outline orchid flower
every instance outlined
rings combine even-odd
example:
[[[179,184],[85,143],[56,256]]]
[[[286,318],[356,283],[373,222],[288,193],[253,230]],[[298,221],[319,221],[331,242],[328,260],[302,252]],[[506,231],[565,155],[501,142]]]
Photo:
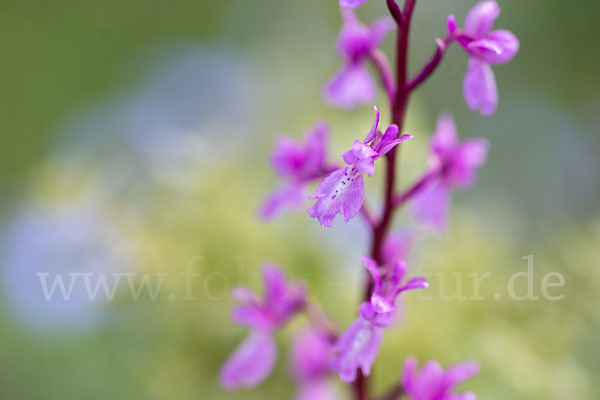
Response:
[[[369,27],[364,26],[357,18],[352,10],[344,9],[342,13],[344,24],[339,36],[337,44],[337,50],[344,63],[342,69],[331,78],[325,86],[323,94],[328,103],[338,108],[353,108],[357,106],[371,104],[375,101],[377,90],[377,85],[367,68],[366,63],[372,51],[376,49],[385,37],[395,26],[392,19],[388,17],[378,19]]]
[[[473,184],[476,178],[476,170],[486,162],[488,143],[486,139],[469,139],[459,143],[455,124],[451,115],[442,115],[438,120],[436,130],[431,139],[430,152],[430,168],[437,173],[424,189],[414,197],[412,205],[415,212],[421,219],[429,223],[438,231],[443,231],[447,225],[447,218],[449,205],[453,188],[465,188]]]
[[[479,372],[479,365],[475,362],[465,362],[451,367],[445,370],[437,361],[431,360],[426,363],[419,372],[417,369],[417,359],[410,357],[405,362],[402,380],[402,387],[409,398],[413,400],[476,400],[476,395],[471,392],[465,392],[456,394],[452,393],[456,386],[475,375]]]
[[[327,156],[327,145],[329,133],[327,124],[321,123],[316,125],[313,129],[306,132],[304,138],[304,143],[299,143],[296,139],[286,136],[281,136],[276,139],[275,147],[270,159],[272,167],[284,182],[282,187],[278,188],[266,198],[260,210],[260,215],[263,220],[270,220],[283,211],[301,208],[307,196],[307,186],[313,181],[320,178],[330,172],[332,168],[326,164]]]
[[[317,218],[322,226],[331,227],[337,214],[341,214],[346,223],[358,214],[364,200],[364,186],[363,175],[372,176],[375,170],[375,160],[382,157],[398,144],[413,137],[407,133],[398,138],[398,127],[394,124],[390,125],[383,135],[378,129],[380,114],[378,109],[374,106],[375,114],[375,122],[363,141],[355,140],[351,149],[342,154],[342,158],[347,166],[334,171],[322,181],[315,191],[309,198],[318,200],[315,204],[307,210],[309,215],[313,218]]]
[[[457,37],[457,41],[470,56],[468,69],[464,79],[463,88],[465,99],[470,108],[478,111],[483,115],[490,115],[495,112],[498,101],[497,87],[491,65],[507,63],[512,59],[519,49],[519,42],[513,33],[507,30],[491,31],[494,22],[501,12],[497,3],[492,0],[486,0],[480,2],[471,9],[465,20],[464,29],[460,30],[457,26],[455,16],[449,15],[447,24],[449,32]]]
[[[295,336],[292,343],[292,370],[295,378],[298,383],[299,389],[296,400],[338,400],[339,394],[330,381],[331,371],[329,367],[329,363],[332,347],[332,340],[314,327],[308,327]]]
[[[245,288],[236,288],[233,292],[233,298],[243,304],[235,308],[233,312],[233,318],[237,323],[249,326],[252,330],[249,336],[224,364],[220,374],[221,383],[227,390],[232,390],[242,387],[252,387],[264,380],[270,373],[275,363],[277,356],[277,350],[273,336],[274,332],[281,327],[298,311],[303,307],[305,300],[305,290],[303,285],[288,283],[282,271],[273,265],[266,265],[263,269],[263,277],[265,288],[265,294],[262,298],[255,293]]]
[[[375,282],[375,289],[369,302],[364,302],[359,308],[359,316],[339,338],[334,348],[336,355],[331,364],[331,368],[339,373],[341,379],[348,382],[354,381],[358,368],[366,376],[370,374],[370,369],[377,356],[381,342],[383,338],[384,329],[390,325],[395,306],[395,300],[403,291],[418,289],[423,289],[428,287],[427,279],[420,277],[413,278],[403,284],[406,268],[404,264],[398,263],[392,266],[391,273],[382,274],[375,260],[366,257],[362,257],[363,262]]]

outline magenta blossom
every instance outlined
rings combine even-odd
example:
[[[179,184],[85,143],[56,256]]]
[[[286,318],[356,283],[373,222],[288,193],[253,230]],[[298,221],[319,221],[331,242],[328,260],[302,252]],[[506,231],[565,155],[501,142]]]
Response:
[[[339,398],[339,395],[329,379],[331,372],[329,365],[329,361],[331,356],[332,344],[331,339],[326,335],[311,326],[297,334],[294,339],[292,345],[292,370],[299,386],[297,400],[335,400]]]
[[[383,338],[383,328],[376,326],[370,322],[359,317],[341,334],[333,350],[336,354],[335,358],[331,361],[330,367],[339,373],[340,379],[347,382],[351,382],[356,379],[357,371],[359,368],[365,376],[369,376],[371,367],[377,356],[380,345]]]
[[[273,168],[283,181],[283,185],[268,196],[261,207],[260,214],[264,220],[272,219],[280,212],[287,209],[296,209],[302,207],[307,196],[307,185],[330,172],[332,168],[326,164],[329,129],[325,123],[321,123],[305,133],[304,144],[300,143],[294,138],[283,136],[276,138],[275,148],[271,156],[270,161]]]
[[[422,277],[411,278],[406,284],[402,284],[406,269],[403,263],[396,263],[391,271],[385,271],[381,273],[376,261],[363,256],[362,261],[371,274],[375,283],[375,288],[370,301],[362,304],[359,308],[359,316],[339,338],[334,348],[336,355],[331,364],[331,368],[339,373],[341,379],[348,382],[354,381],[358,368],[365,375],[369,375],[371,367],[377,356],[383,336],[383,329],[391,324],[392,315],[395,309],[395,299],[404,291],[416,289],[423,289],[428,287],[428,282]],[[384,265],[384,269],[389,267]]]
[[[360,209],[364,200],[364,188],[363,175],[372,176],[375,170],[374,161],[383,156],[398,144],[413,137],[406,134],[398,138],[398,127],[394,124],[390,125],[383,135],[378,129],[380,112],[375,106],[375,121],[364,141],[355,140],[351,149],[343,153],[342,157],[347,166],[334,171],[322,181],[313,194],[309,198],[318,200],[315,204],[307,210],[309,215],[313,218],[317,218],[322,226],[331,227],[337,214],[341,214],[346,223],[356,215]]]
[[[473,184],[476,178],[476,169],[485,163],[487,157],[488,143],[486,139],[469,139],[459,143],[454,121],[451,115],[442,115],[438,120],[436,130],[432,137],[430,150],[431,178],[427,186],[413,198],[413,209],[420,218],[432,224],[434,228],[440,231],[444,230],[447,224],[447,218],[452,189],[456,187],[465,188]]]
[[[235,308],[233,312],[233,318],[236,322],[250,327],[253,331],[248,337],[226,362],[221,371],[220,376],[221,383],[227,390],[232,390],[242,387],[249,387],[257,385],[269,375],[274,365],[277,355],[277,351],[273,336],[274,331],[278,329],[283,325],[298,311],[304,306],[305,298],[305,290],[303,285],[288,283],[282,271],[273,265],[268,265],[263,268],[263,275],[265,290],[263,298],[246,288],[236,288],[233,292],[233,297],[242,304]]]
[[[490,115],[495,112],[498,101],[498,97],[495,78],[491,68],[491,64],[501,64],[506,63],[512,59],[519,49],[519,41],[510,31],[504,30],[491,31],[494,21],[500,13],[500,9],[496,1],[486,0],[479,3],[473,7],[466,17],[463,30],[458,29],[454,15],[448,17],[448,28],[451,34],[455,35],[458,42],[470,56],[469,65],[464,81],[463,87],[465,99],[469,107],[474,110],[478,110],[482,115]]]
[[[339,0],[339,6],[343,8],[346,8],[353,9],[357,8],[367,1],[368,0]]]
[[[476,375],[479,371],[479,365],[475,362],[465,362],[451,367],[444,371],[443,367],[435,360],[427,361],[420,371],[417,371],[417,359],[410,357],[405,362],[402,380],[402,385],[405,392],[410,399],[415,400],[476,400],[476,395],[471,392],[466,392],[455,394],[452,393],[455,387],[464,381]]]
[[[402,262],[397,262],[393,264],[379,267],[376,261],[367,257],[361,257],[363,263],[372,276],[374,283],[374,290],[369,302],[365,302],[360,306],[359,311],[360,315],[365,321],[369,321],[374,325],[380,327],[389,327],[395,307],[396,298],[404,291],[419,289],[426,289],[429,285],[428,281],[422,277],[411,278],[404,285],[403,282],[406,272],[406,265]]]
[[[353,108],[359,105],[373,104],[377,91],[376,83],[365,65],[371,53],[377,48],[388,32],[393,29],[394,25],[392,18],[381,18],[375,21],[372,26],[367,27],[360,23],[352,10],[343,9],[342,13],[344,24],[339,36],[337,44],[337,50],[344,63],[342,69],[331,78],[324,88],[324,98],[333,106],[343,108]]]

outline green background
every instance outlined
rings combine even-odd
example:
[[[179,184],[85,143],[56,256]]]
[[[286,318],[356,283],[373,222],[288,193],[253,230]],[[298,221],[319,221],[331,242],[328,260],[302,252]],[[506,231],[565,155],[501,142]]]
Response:
[[[365,252],[367,239],[359,220],[325,231],[303,213],[283,216],[269,226],[256,221],[256,210],[263,196],[278,183],[266,162],[273,137],[281,131],[297,137],[318,120],[327,120],[332,128],[332,156],[340,154],[369,128],[372,114],[368,107],[351,112],[328,108],[320,96],[323,84],[340,65],[333,49],[340,21],[336,0],[288,1],[264,0],[188,1],[0,1],[0,182],[2,189],[0,220],[4,234],[0,303],[0,398],[15,399],[224,399],[293,398],[293,382],[287,371],[287,340],[302,318],[279,335],[281,355],[276,373],[258,389],[228,395],[217,384],[218,367],[246,333],[229,322],[231,301],[221,294],[237,283],[259,288],[258,271],[262,260],[274,260],[293,276],[307,281],[311,293],[343,328],[354,318],[361,270],[357,257]],[[600,83],[598,50],[600,5],[596,1],[505,0],[496,27],[513,30],[522,46],[512,63],[494,67],[501,99],[496,115],[486,119],[467,109],[460,93],[467,57],[454,45],[436,75],[412,98],[406,129],[417,138],[402,149],[401,184],[418,175],[425,164],[427,139],[441,110],[454,113],[461,137],[485,136],[492,143],[489,158],[474,188],[455,195],[450,232],[444,237],[423,238],[415,247],[414,264],[432,273],[447,272],[446,288],[451,292],[452,273],[492,272],[492,278],[480,289],[487,300],[471,301],[408,298],[404,323],[389,330],[375,368],[375,384],[379,390],[397,379],[404,357],[436,358],[446,365],[466,359],[479,359],[484,371],[464,386],[486,399],[595,399],[600,389],[600,255],[600,183]],[[118,229],[118,243],[127,242],[127,267],[145,273],[169,273],[159,298],[134,301],[121,289],[113,302],[96,302],[60,321],[37,321],[45,306],[26,300],[40,289],[36,276],[16,281],[15,245],[9,239],[16,221],[30,209],[91,210],[98,221]],[[445,17],[453,12],[460,22],[474,2],[419,0],[415,15],[410,59],[413,73],[434,50],[433,38],[444,35]],[[506,284],[512,273],[526,270],[526,255],[535,256],[535,294],[545,273],[560,272],[566,280],[563,300],[516,301],[506,297]],[[186,121],[174,128],[200,139],[187,146],[182,135],[173,135],[174,156],[162,145],[145,151],[152,136],[143,127],[159,119],[150,111],[166,108]],[[203,257],[197,268],[204,274],[195,284],[196,301],[180,300],[185,285],[180,276],[190,258]],[[358,12],[365,22],[385,14],[384,2],[372,0]],[[32,229],[30,252],[45,260],[37,237],[53,236],[52,223],[45,233]],[[378,204],[380,174],[368,182],[371,204]],[[402,230],[412,219],[403,212],[395,227]],[[143,104],[142,111],[131,123],[132,105]],[[394,45],[389,37],[383,47],[389,53]],[[77,247],[77,241],[68,239],[65,248]],[[465,295],[473,293],[466,279]],[[379,100],[385,119],[390,115]]]

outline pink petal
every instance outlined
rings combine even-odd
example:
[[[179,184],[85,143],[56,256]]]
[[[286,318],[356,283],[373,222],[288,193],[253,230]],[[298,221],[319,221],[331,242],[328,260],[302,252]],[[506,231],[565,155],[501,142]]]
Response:
[[[277,189],[266,198],[260,208],[259,215],[263,221],[267,221],[271,220],[277,216],[282,212],[289,210],[293,210],[301,208],[306,198],[302,185],[294,184]]]
[[[300,389],[296,398],[296,400],[339,400],[340,396],[335,386],[326,379],[322,379],[318,380],[305,382],[300,385]]]
[[[444,375],[444,371],[441,365],[436,360],[430,360],[422,367],[421,371],[417,374],[417,378],[415,384],[416,393],[418,394],[417,398],[430,399],[434,399],[439,393],[442,388]]]
[[[402,382],[403,386],[407,392],[411,392],[413,387],[418,363],[417,359],[414,357],[408,357],[405,361],[402,374]]]
[[[374,281],[376,291],[380,289],[382,284],[381,276],[377,262],[371,258],[367,257],[361,257],[361,259],[364,265],[367,269],[371,275]]]
[[[362,105],[372,104],[376,98],[377,88],[376,84],[369,72],[365,67],[359,64],[353,64],[345,67],[339,72],[327,83],[323,94],[327,102],[334,107],[345,108],[353,108]]]
[[[407,140],[414,138],[415,137],[409,134],[404,134],[399,138],[391,140],[386,140],[385,136],[381,144],[381,147],[378,153],[377,158],[383,157],[386,154],[396,146],[401,143]],[[397,126],[391,125],[386,132],[387,133],[392,127],[392,131],[397,131]]]
[[[299,173],[304,163],[305,152],[300,143],[294,138],[286,136],[280,136],[275,139],[275,146],[270,158],[270,162],[272,167],[279,176],[283,178],[295,178]]]
[[[304,171],[303,177],[312,177],[321,169],[326,161],[327,155],[327,146],[329,135],[329,126],[325,123],[318,123],[313,129],[306,132],[305,135],[305,155],[303,173]]]
[[[476,38],[480,38],[484,36],[492,29],[494,21],[500,15],[500,9],[498,5],[495,1],[491,1],[481,1],[472,8],[465,19],[464,30],[467,34],[474,36]]]
[[[254,331],[249,336],[225,363],[220,373],[220,379],[222,386],[228,390],[234,390],[240,387],[251,387],[255,386],[264,380],[271,372],[275,363],[277,355],[277,350],[273,339],[269,334],[258,331]]]
[[[273,264],[267,263],[262,267],[262,273],[265,289],[265,304],[272,305],[282,302],[285,298],[287,294],[287,286],[288,288],[287,280],[284,273],[278,267]]]
[[[447,25],[448,32],[453,33],[458,30],[457,24],[456,17],[452,14],[447,17],[446,25]]]
[[[519,41],[510,31],[504,30],[499,30],[493,32],[485,38],[471,42],[467,46],[469,53],[475,57],[489,64],[502,64],[510,61],[515,55],[519,48]]]
[[[469,61],[468,70],[464,78],[463,88],[465,99],[470,109],[479,111],[482,115],[487,116],[493,114],[496,109],[498,101],[498,97],[495,79],[492,71],[490,65],[472,57]]]
[[[480,370],[480,367],[478,363],[474,361],[464,362],[453,366],[446,370],[444,379],[448,387],[453,387],[458,385],[464,381],[469,379],[478,374]]]
[[[370,33],[373,47],[377,47],[389,32],[391,32],[396,26],[396,25],[392,17],[383,17],[376,20],[370,27]]]
[[[476,176],[476,169],[485,163],[489,145],[488,141],[484,139],[469,139],[460,144],[455,153],[450,167],[447,173],[447,179],[454,185],[464,188],[469,186],[474,183]]]
[[[297,380],[302,381],[314,380],[328,375],[329,371],[329,361],[332,344],[328,338],[324,336],[321,332],[309,326],[294,336],[292,347],[292,369]]]
[[[370,130],[365,138],[364,143],[368,143],[372,141],[374,139],[377,132],[380,119],[380,113],[379,109],[375,106],[374,105],[375,119],[371,129]]]
[[[412,290],[419,289],[425,289],[429,287],[429,284],[427,280],[423,277],[416,277],[411,279],[410,279],[402,289],[402,291]]]
[[[431,140],[431,150],[439,159],[443,160],[449,157],[453,153],[458,141],[458,136],[453,116],[450,114],[442,114],[438,119],[436,129]]]
[[[438,231],[444,231],[447,225],[448,211],[450,199],[450,188],[442,181],[437,181],[424,188],[413,200],[412,204],[412,208],[419,218],[425,222],[429,223],[432,227]]]
[[[340,377],[343,381],[350,382],[355,380],[358,368],[361,369],[364,375],[369,375],[371,366],[376,359],[383,336],[383,329],[373,325],[359,317],[343,332],[335,346],[334,350],[338,353],[331,363],[331,368],[339,373]]]
[[[322,181],[315,192],[310,198],[318,201],[306,211],[313,218],[317,218],[322,226],[331,227],[337,214],[341,214],[345,222],[347,222],[358,214],[364,200],[364,184],[362,175],[354,168],[350,166],[348,167],[339,169],[333,172]]]
[[[264,331],[270,331],[275,327],[275,323],[265,310],[256,305],[241,305],[234,308],[232,312],[232,318],[236,323],[252,327],[254,329]]]

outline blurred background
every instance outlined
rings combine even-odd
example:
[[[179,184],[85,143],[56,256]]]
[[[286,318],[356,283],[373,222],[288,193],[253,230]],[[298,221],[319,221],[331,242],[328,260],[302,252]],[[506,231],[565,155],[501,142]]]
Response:
[[[332,129],[331,156],[335,157],[369,129],[373,116],[369,107],[350,112],[329,108],[320,95],[323,84],[340,66],[333,47],[341,21],[336,0],[286,1],[269,0],[73,1],[4,1],[0,2],[0,185],[0,397],[8,399],[239,399],[294,398],[294,386],[288,370],[290,333],[306,321],[297,319],[279,335],[281,353],[275,374],[257,389],[228,394],[218,386],[218,368],[247,332],[229,321],[230,288],[240,284],[260,289],[260,264],[265,260],[275,261],[293,277],[304,281],[341,329],[354,319],[362,272],[358,257],[366,253],[367,237],[360,219],[325,230],[301,211],[264,225],[255,217],[262,198],[279,183],[267,163],[274,135],[285,133],[298,138],[317,121],[328,120]],[[432,289],[429,301],[408,296],[403,323],[388,331],[375,371],[375,386],[381,390],[396,380],[406,355],[438,359],[446,365],[467,359],[480,360],[483,373],[464,385],[484,399],[597,399],[600,388],[600,184],[600,56],[595,45],[600,39],[600,3],[592,0],[498,0],[503,11],[495,26],[513,31],[521,41],[521,50],[510,64],[494,67],[501,97],[497,114],[487,119],[467,109],[461,94],[467,57],[454,45],[436,75],[413,97],[405,130],[417,137],[402,150],[401,185],[424,169],[429,137],[441,110],[454,113],[461,137],[484,136],[491,141],[490,157],[474,188],[455,195],[449,233],[442,237],[423,237],[414,247],[413,266],[445,279],[431,278],[433,287],[444,285],[447,297]],[[444,35],[446,15],[453,12],[461,22],[475,0],[418,1],[411,50],[412,72],[432,54],[435,37]],[[79,283],[67,302],[56,294],[46,301],[42,283],[63,275],[68,289],[70,272],[88,276],[139,273],[131,282],[123,278],[110,301],[102,291],[91,300]],[[539,301],[515,301],[505,294],[510,275],[526,270],[529,255],[534,259],[533,289]],[[453,274],[492,273],[479,290],[485,300],[447,299],[458,290]],[[554,302],[541,297],[541,281],[549,271],[563,274],[566,286],[550,291],[565,298]],[[128,285],[141,286],[140,273],[163,285],[155,296],[145,290],[134,300]],[[358,13],[365,23],[385,14],[384,1],[370,0]],[[371,205],[377,204],[381,174],[367,183]],[[199,274],[190,293],[182,274],[188,268]],[[402,231],[412,220],[404,211],[394,227]],[[462,282],[465,296],[473,295],[472,281]],[[393,42],[390,36],[383,47],[390,54]],[[528,287],[521,279],[517,289],[524,294]],[[384,119],[390,117],[380,98]]]

